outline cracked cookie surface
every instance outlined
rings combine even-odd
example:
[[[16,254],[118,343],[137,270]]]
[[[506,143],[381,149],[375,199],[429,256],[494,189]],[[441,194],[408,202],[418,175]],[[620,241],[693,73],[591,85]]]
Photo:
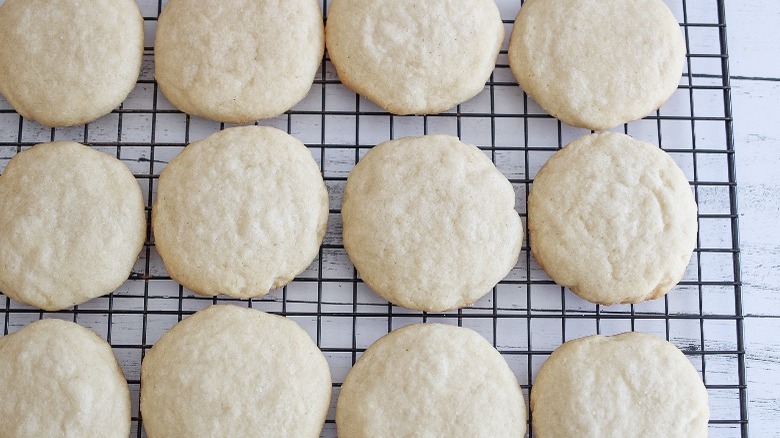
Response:
[[[656,336],[633,332],[610,336],[591,336],[568,341],[554,351],[543,364],[533,384],[530,400],[534,436],[543,437],[581,436],[586,437],[707,437],[709,416],[708,393],[697,371],[683,353],[674,345]]]
[[[155,42],[155,76],[164,94],[176,107],[185,112],[223,122],[242,123],[276,116],[290,109],[305,97],[311,87],[324,53],[324,27],[321,10],[316,0],[170,0],[159,17]]]
[[[608,132],[583,136],[555,153],[537,174],[528,198],[528,220],[531,249],[537,261],[556,283],[567,287],[586,300],[606,305],[621,303],[635,303],[661,297],[679,282],[688,264],[696,242],[697,226],[697,207],[689,184],[683,172],[669,155],[654,145],[617,133]]]
[[[484,295],[512,270],[518,259],[523,238],[523,229],[520,217],[515,210],[515,193],[511,184],[484,153],[475,146],[462,143],[455,137],[444,135],[429,135],[397,139],[377,145],[362,158],[348,177],[342,208],[344,246],[348,254],[365,282],[376,292],[392,303],[412,309],[430,311],[444,311],[468,306]]]
[[[239,298],[245,298],[263,295],[290,282],[295,276],[305,270],[317,255],[327,226],[329,198],[320,169],[307,148],[297,139],[278,129],[258,126],[245,126],[226,129],[189,145],[164,168],[159,178],[157,198],[153,208],[153,224],[156,247],[171,277],[196,293],[209,296],[223,294]]]
[[[512,71],[522,88],[550,114],[571,125],[597,130],[605,130],[626,122],[640,119],[666,102],[679,85],[685,62],[685,43],[677,19],[662,0],[568,0],[564,1],[526,0],[520,10],[511,33],[508,55]]]
[[[492,0],[429,0],[422,2],[415,0],[334,0],[330,6],[326,34],[328,52],[342,83],[391,112],[397,114],[431,114],[445,111],[481,92],[494,69],[504,37],[504,29],[498,8]]]

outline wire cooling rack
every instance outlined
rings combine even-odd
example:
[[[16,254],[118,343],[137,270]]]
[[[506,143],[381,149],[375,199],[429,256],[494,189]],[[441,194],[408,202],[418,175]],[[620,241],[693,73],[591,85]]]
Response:
[[[138,405],[141,360],[158,338],[183,317],[214,303],[228,302],[285,315],[302,325],[322,349],[331,366],[335,392],[322,436],[335,436],[334,411],[341,381],[356,359],[375,339],[403,325],[424,321],[454,324],[472,328],[483,335],[501,352],[518,377],[526,397],[540,365],[561,342],[591,334],[611,334],[632,330],[659,334],[681,348],[701,374],[710,395],[710,436],[747,436],[747,412],[736,193],[724,0],[665,0],[681,23],[688,49],[687,67],[678,90],[658,112],[618,130],[658,145],[671,154],[689,178],[699,206],[699,231],[697,246],[682,282],[664,298],[643,304],[603,307],[586,302],[551,281],[533,260],[526,241],[518,264],[500,285],[470,308],[439,314],[410,311],[387,304],[364,286],[347,257],[341,242],[340,204],[346,177],[359,158],[376,143],[403,136],[446,132],[480,147],[515,186],[519,214],[526,220],[526,195],[539,168],[558,148],[588,131],[572,128],[550,117],[518,87],[508,67],[505,44],[495,70],[482,93],[451,111],[431,116],[392,116],[341,85],[327,57],[307,98],[285,115],[258,123],[283,129],[305,142],[321,166],[331,197],[330,224],[317,260],[291,284],[260,299],[240,300],[198,297],[169,278],[155,249],[152,231],[129,280],[114,293],[61,312],[50,313],[27,307],[0,296],[0,314],[5,335],[41,318],[63,318],[93,329],[111,344],[130,383],[133,405],[132,436],[144,436]],[[153,45],[157,16],[166,3],[156,0],[137,0],[145,17],[146,45],[142,74],[136,87],[121,107],[89,125],[53,130],[22,118],[0,97],[0,172],[14,154],[37,143],[54,140],[78,140],[116,156],[131,168],[143,190],[149,218],[160,171],[185,145],[222,129],[225,125],[179,113],[162,95],[153,78]],[[508,38],[520,1],[498,0]]]

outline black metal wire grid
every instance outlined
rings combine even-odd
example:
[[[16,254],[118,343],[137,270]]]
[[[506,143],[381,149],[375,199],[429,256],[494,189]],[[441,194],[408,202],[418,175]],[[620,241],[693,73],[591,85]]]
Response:
[[[736,184],[724,0],[666,0],[681,23],[688,49],[687,68],[677,92],[664,107],[644,119],[620,127],[621,131],[658,145],[671,154],[688,175],[699,206],[699,234],[693,258],[682,283],[663,299],[637,305],[603,307],[585,302],[552,282],[535,263],[525,242],[518,265],[492,292],[468,309],[434,314],[411,311],[387,304],[367,289],[348,260],[341,243],[340,202],[348,171],[373,144],[406,135],[449,133],[479,146],[511,181],[517,192],[517,208],[525,223],[525,199],[537,170],[552,153],[586,131],[569,127],[547,115],[519,89],[508,68],[505,44],[494,72],[481,95],[441,115],[394,117],[341,86],[327,56],[308,98],[283,116],[259,123],[279,127],[304,141],[320,164],[331,196],[330,222],[325,240],[316,261],[290,285],[259,299],[241,300],[199,297],[169,279],[156,252],[150,226],[143,252],[128,282],[112,294],[61,312],[42,312],[0,296],[4,335],[13,332],[38,319],[51,317],[71,320],[99,332],[112,346],[130,383],[133,403],[133,436],[144,436],[138,406],[140,364],[145,353],[164,332],[187,315],[214,303],[229,302],[289,316],[308,330],[329,361],[334,379],[334,397],[322,436],[335,436],[334,409],[341,382],[349,368],[372,341],[392,330],[413,322],[435,321],[473,328],[493,343],[514,370],[527,397],[539,366],[560,343],[589,334],[611,334],[632,330],[656,333],[680,347],[700,372],[711,397],[710,436],[747,436],[747,411]],[[160,171],[184,146],[226,126],[183,114],[166,102],[153,79],[153,36],[157,18],[165,3],[160,0],[137,0],[144,14],[147,33],[144,67],[136,88],[120,108],[95,122],[76,128],[49,129],[22,118],[0,98],[0,172],[15,153],[40,142],[64,139],[80,141],[115,155],[130,166],[144,191],[148,220]],[[516,0],[498,1],[508,36],[520,3]]]

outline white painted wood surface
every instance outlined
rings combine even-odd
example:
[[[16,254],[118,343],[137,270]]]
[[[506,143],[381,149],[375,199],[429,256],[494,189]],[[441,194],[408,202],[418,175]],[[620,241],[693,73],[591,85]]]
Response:
[[[732,80],[739,187],[745,312],[746,332],[751,436],[780,436],[780,318],[780,233],[777,226],[780,215],[780,107],[780,81],[736,79]],[[562,295],[554,286],[536,286],[530,293],[510,284],[466,311],[463,322],[497,343],[524,386],[531,382],[544,357],[534,357],[530,365],[525,356],[511,353],[529,349],[554,349],[563,340],[595,332],[592,320],[569,320],[535,319],[526,327],[526,319],[502,322],[494,333],[490,319],[467,318],[469,314],[490,313],[494,305],[503,311],[526,313],[528,295],[533,300],[532,315],[561,310],[589,313],[595,308],[568,292]],[[775,37],[780,26],[780,0],[746,1],[726,0],[732,74],[741,77],[780,78],[780,38]],[[387,117],[360,117],[360,137],[355,139],[355,117],[304,115],[292,118],[291,132],[305,142],[320,143],[322,131],[328,143],[365,146],[389,138]],[[353,335],[350,318],[324,317],[321,324],[322,347],[348,348],[354,336],[358,348],[364,348],[388,329],[388,317],[361,317]],[[733,321],[707,321],[705,339],[698,335],[700,321],[673,321],[668,333],[672,341],[683,348],[706,344],[708,350],[736,350]],[[355,293],[350,281],[328,283],[321,300],[323,312],[353,312],[353,293],[358,297],[357,312],[387,312],[386,304],[361,285]],[[178,320],[174,316],[150,315],[146,334],[138,315],[114,316],[113,344],[138,344],[144,336],[149,345]],[[148,306],[152,310],[176,310],[181,292],[184,310],[196,310],[210,304],[167,280],[151,281]],[[430,118],[425,126],[422,118],[408,117],[394,119],[394,136],[439,132],[456,134],[460,126],[454,117]],[[540,150],[531,154],[528,167],[512,153],[496,153],[497,166],[510,178],[520,180],[535,173],[550,153]],[[325,176],[345,177],[354,162],[354,148],[311,149],[319,161],[327,162]],[[288,311],[312,312],[317,310],[317,284],[303,281],[287,288]],[[183,144],[186,132],[184,116],[177,114],[157,114],[155,141]],[[152,115],[143,113],[124,115],[122,142],[148,143],[151,139]],[[708,384],[735,384],[735,357],[719,356],[706,359]],[[323,277],[351,279],[352,270],[343,252],[336,249],[323,252]],[[114,295],[114,309],[140,310],[144,281],[129,281]],[[529,146],[556,146],[556,125],[540,118],[528,126]],[[715,391],[710,393],[714,419],[737,418],[734,391]],[[117,115],[109,115],[89,125],[89,142],[117,141]],[[483,145],[490,145],[490,119],[463,121],[463,140]],[[699,312],[695,288],[682,286],[669,299],[670,312]],[[122,158],[137,174],[150,173],[150,158],[148,147],[122,147]],[[715,0],[687,0],[690,22],[717,22]],[[326,92],[328,110],[355,110],[355,96],[337,85],[327,85]],[[522,147],[523,128],[498,119],[496,144]],[[154,98],[152,84],[140,84],[124,104],[125,108],[150,109]],[[138,381],[141,353],[131,348],[115,349],[130,380]],[[522,111],[521,94],[516,87],[500,87],[497,111]],[[719,298],[715,289],[704,303],[704,313],[733,313],[733,299],[727,291]],[[327,353],[336,383],[341,381],[351,365],[351,354]],[[191,142],[219,129],[219,124],[193,117],[188,128]],[[53,132],[34,123],[24,122],[23,142],[48,141]],[[631,123],[628,133],[657,143],[655,121]],[[78,322],[105,335],[106,314],[79,314]],[[546,279],[531,258],[528,271],[522,261],[509,279]],[[599,329],[604,335],[632,329],[629,319],[602,320]],[[665,143],[684,144],[690,128],[682,127],[677,136],[672,122],[662,128]],[[180,148],[155,148],[153,173],[157,174]],[[704,262],[704,275],[727,279],[729,263]],[[667,114],[686,114],[686,94],[678,92],[665,107]],[[697,52],[718,53],[717,40],[710,37],[692,37]],[[704,233],[714,246],[731,244],[727,233],[718,225]],[[254,305],[267,311],[282,311],[280,290]],[[665,335],[663,320],[637,321],[635,329]],[[699,171],[707,172],[707,179],[722,180],[722,163],[699,163]],[[84,140],[83,127],[56,130],[55,139]],[[10,317],[10,329],[14,332],[40,315],[18,313]],[[319,109],[322,91],[317,87],[296,109]],[[463,106],[464,111],[485,111],[490,93],[484,93]],[[0,114],[0,142],[9,132],[19,121],[13,115]],[[340,244],[340,225],[336,214],[332,218],[326,243]],[[705,98],[709,108],[697,97],[697,111],[723,111],[717,96]],[[393,328],[421,319],[416,315],[404,316],[403,309],[394,309]],[[150,274],[162,276],[166,274],[157,254],[150,251]],[[498,1],[505,19],[514,18],[516,0]],[[722,209],[722,197],[701,196],[700,206]],[[637,306],[637,312],[663,312],[664,300]],[[156,15],[157,0],[138,0],[146,17]],[[338,208],[343,183],[331,182],[332,208]],[[738,436],[735,427],[711,427],[711,436]],[[295,319],[316,337],[317,318],[302,317]],[[694,166],[684,153],[675,157],[692,180]],[[97,299],[80,307],[98,311],[107,308],[107,299]],[[585,132],[564,126],[561,133],[564,143]],[[722,137],[700,124],[697,133],[706,139]],[[525,185],[517,183],[519,209],[524,213]],[[0,149],[0,172],[15,150]],[[682,22],[682,0],[667,0]],[[147,56],[143,78],[153,78],[152,57]],[[286,129],[288,119],[283,117],[263,123]],[[154,22],[147,22],[147,47],[153,44]],[[507,69],[498,69],[496,81],[512,81]],[[378,109],[363,98],[359,102],[361,112]],[[696,72],[718,73],[718,67],[701,65]],[[695,262],[686,274],[687,280],[697,280]],[[140,259],[136,271],[144,273],[145,256]],[[140,180],[145,193],[153,193],[146,180]],[[162,97],[157,108],[173,109]],[[324,435],[333,436],[333,426],[328,424]],[[335,73],[329,68],[325,77],[335,80]],[[130,385],[137,402],[138,384]],[[316,276],[316,266],[302,276]],[[692,361],[700,370],[702,361],[693,356]],[[541,112],[530,100],[529,111]],[[105,151],[116,154],[116,148],[106,147]]]
[[[759,0],[743,1],[727,0],[727,19],[733,92],[733,104],[740,215],[744,308],[746,316],[745,325],[750,434],[756,437],[780,437],[780,255],[780,144],[780,37],[780,2],[773,0]]]

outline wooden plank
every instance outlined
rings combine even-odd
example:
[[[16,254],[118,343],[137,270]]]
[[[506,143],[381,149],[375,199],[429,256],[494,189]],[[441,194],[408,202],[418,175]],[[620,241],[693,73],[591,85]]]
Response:
[[[780,319],[774,318],[748,318],[746,322],[747,370],[749,406],[749,423],[750,435],[756,437],[780,437],[780,384],[780,380],[776,377],[780,376],[780,345],[777,340],[777,335],[780,331]]]
[[[742,76],[776,78],[780,78],[780,40],[776,36],[776,32],[780,25],[780,3],[776,0],[754,0],[740,1],[726,0],[726,15],[731,72],[732,76]]]
[[[780,100],[780,82],[733,79],[733,105],[740,217],[744,310],[747,315],[780,315],[780,233],[777,226],[780,209],[780,128],[776,122]],[[731,75],[740,77],[780,78],[780,41],[772,36],[780,26],[780,2],[773,0],[726,1],[726,14],[729,43]],[[780,331],[780,320],[773,318],[746,318],[745,322],[750,434],[757,437],[780,437],[778,417],[780,410],[780,343],[777,335]]]
[[[740,222],[745,315],[780,315],[780,230],[777,226],[780,213],[780,126],[777,122],[777,104],[780,100],[780,82],[734,80],[733,86],[733,99],[738,190],[740,205]]]

